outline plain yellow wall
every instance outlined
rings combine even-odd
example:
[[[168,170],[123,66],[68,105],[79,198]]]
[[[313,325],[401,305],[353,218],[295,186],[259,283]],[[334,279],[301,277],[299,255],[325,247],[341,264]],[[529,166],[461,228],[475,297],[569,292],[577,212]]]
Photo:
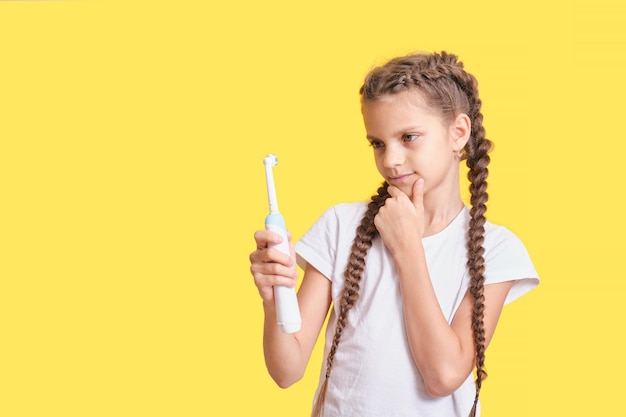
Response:
[[[625,373],[623,326],[624,269],[623,168],[626,151],[623,121],[626,61],[626,4],[622,0],[441,2],[401,1],[114,1],[0,1],[0,416],[307,416],[321,359],[319,345],[304,380],[288,390],[277,389],[265,371],[261,346],[262,308],[248,269],[248,255],[254,248],[252,233],[262,227],[267,208],[262,158],[271,151],[281,159],[275,173],[281,210],[297,239],[327,207],[338,202],[366,199],[379,183],[361,123],[357,92],[364,74],[374,65],[393,56],[419,50],[456,52],[479,79],[488,136],[495,142],[490,181],[489,220],[506,225],[523,239],[543,280],[539,288],[506,308],[486,361],[490,375],[483,388],[483,416],[613,415],[620,409]]]

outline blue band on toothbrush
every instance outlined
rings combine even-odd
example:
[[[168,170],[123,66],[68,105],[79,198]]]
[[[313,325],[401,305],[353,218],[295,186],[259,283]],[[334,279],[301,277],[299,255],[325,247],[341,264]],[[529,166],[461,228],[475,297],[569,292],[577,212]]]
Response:
[[[285,221],[283,217],[280,213],[271,213],[269,214],[268,214],[265,220],[265,224],[269,225],[269,224],[278,226],[285,230],[286,230],[286,226]]]

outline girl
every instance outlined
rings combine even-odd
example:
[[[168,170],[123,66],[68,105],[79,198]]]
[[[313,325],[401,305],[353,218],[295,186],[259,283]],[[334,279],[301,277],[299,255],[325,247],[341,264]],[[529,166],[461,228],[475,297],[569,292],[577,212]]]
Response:
[[[250,256],[252,274],[261,296],[265,313],[264,350],[268,372],[280,387],[287,387],[301,378],[332,302],[333,308],[327,325],[324,362],[314,402],[313,416],[474,416],[480,413],[478,398],[485,372],[485,351],[492,337],[503,306],[532,289],[540,280],[521,241],[507,229],[485,221],[490,142],[485,136],[476,79],[465,71],[455,55],[441,53],[401,56],[369,72],[360,91],[363,117],[368,140],[372,147],[377,168],[385,181],[369,203],[342,204],[329,208],[293,248],[291,257],[268,248],[268,244],[281,242],[279,236],[267,231],[255,232],[257,248]],[[284,334],[277,327],[272,285],[296,286],[295,254],[305,273],[298,295],[302,318],[302,329],[294,334]],[[464,206],[460,195],[459,162],[466,159],[471,196],[471,209]]]

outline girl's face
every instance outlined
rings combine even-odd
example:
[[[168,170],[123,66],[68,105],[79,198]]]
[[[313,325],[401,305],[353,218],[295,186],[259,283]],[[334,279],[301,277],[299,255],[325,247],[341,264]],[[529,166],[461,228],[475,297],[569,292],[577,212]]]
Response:
[[[386,95],[378,99],[364,102],[362,106],[362,111],[367,137],[373,149],[377,169],[388,183],[397,187],[411,198],[412,188],[418,178],[424,178],[425,195],[434,190],[445,199],[452,193],[459,194],[459,160],[457,153],[466,143],[470,131],[469,118],[462,113],[449,125],[444,124],[442,117],[430,109],[417,91],[410,91]]]

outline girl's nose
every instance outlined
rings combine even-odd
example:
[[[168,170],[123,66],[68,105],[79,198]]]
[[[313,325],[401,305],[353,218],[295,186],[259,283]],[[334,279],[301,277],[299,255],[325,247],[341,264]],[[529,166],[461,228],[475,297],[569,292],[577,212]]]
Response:
[[[385,153],[383,162],[386,168],[390,168],[402,165],[404,162],[404,153],[402,149],[398,149],[398,147],[392,146],[388,146]]]

